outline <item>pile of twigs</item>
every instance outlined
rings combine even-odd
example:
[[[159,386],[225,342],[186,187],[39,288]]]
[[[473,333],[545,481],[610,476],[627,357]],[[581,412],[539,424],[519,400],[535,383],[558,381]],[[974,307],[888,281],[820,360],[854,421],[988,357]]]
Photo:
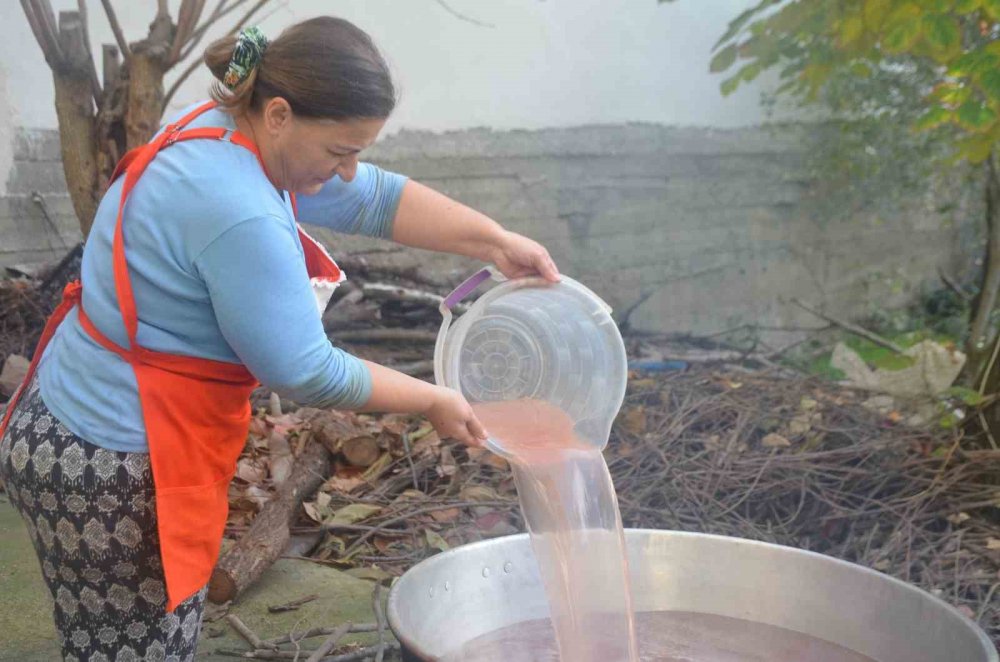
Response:
[[[1000,451],[981,450],[958,430],[909,428],[899,424],[900,414],[879,415],[861,406],[867,395],[825,381],[723,367],[705,368],[633,379],[606,453],[626,526],[707,532],[773,542],[824,553],[883,571],[935,593],[981,624],[996,641],[1000,637]],[[394,437],[376,479],[362,482],[334,476],[323,489],[326,512],[363,506],[319,523],[302,516],[299,532],[323,530],[323,538],[310,557],[382,581],[445,548],[524,529],[509,472],[498,458],[436,439],[416,419],[397,441]]]
[[[391,637],[386,619],[383,586],[377,583],[372,594],[372,608],[376,622],[357,624],[346,622],[334,627],[324,627],[298,631],[294,629],[288,634],[270,639],[262,639],[237,616],[230,614],[225,617],[227,622],[249,645],[249,651],[229,648],[217,649],[215,653],[222,656],[249,659],[278,660],[298,660],[302,662],[361,662],[365,661],[384,662],[397,658],[399,644]],[[373,645],[344,644],[345,636],[372,632],[377,637]],[[294,608],[317,596],[310,596],[285,607],[272,607],[271,611]],[[321,638],[319,645],[306,641]]]
[[[83,246],[76,246],[59,261],[34,278],[23,277],[0,279],[0,366],[9,355],[17,354],[30,358],[48,316],[57,304],[64,286],[78,277]]]
[[[956,431],[907,429],[859,406],[864,396],[815,379],[777,379],[765,373],[697,371],[634,381],[607,453],[626,526],[699,531],[768,541],[824,553],[880,570],[933,592],[979,622],[997,641],[1000,636],[1000,451],[976,449]]]

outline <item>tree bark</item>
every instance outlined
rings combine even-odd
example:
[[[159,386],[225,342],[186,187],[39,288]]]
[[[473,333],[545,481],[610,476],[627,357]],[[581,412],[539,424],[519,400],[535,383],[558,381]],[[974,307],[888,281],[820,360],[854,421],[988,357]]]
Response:
[[[163,78],[166,68],[159,53],[152,49],[134,49],[132,57],[129,61],[128,95],[125,116],[126,151],[147,143],[158,127],[162,113],[163,95]]]
[[[78,12],[63,12],[60,16],[59,45],[64,58],[59,67],[53,67],[56,111],[60,130],[61,155],[68,190],[84,236],[88,233],[95,214],[100,194],[98,175],[96,141],[96,121],[91,74],[92,61],[90,53],[86,50],[81,21]]]

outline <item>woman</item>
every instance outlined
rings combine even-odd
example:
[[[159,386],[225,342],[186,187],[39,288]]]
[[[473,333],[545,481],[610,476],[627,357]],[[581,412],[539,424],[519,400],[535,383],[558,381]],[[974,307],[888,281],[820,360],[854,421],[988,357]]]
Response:
[[[24,517],[55,603],[54,615],[65,661],[188,660],[194,656],[207,580],[218,554],[225,521],[227,487],[246,436],[250,413],[247,397],[258,382],[295,401],[316,407],[425,414],[440,434],[475,445],[486,433],[461,395],[343,353],[330,345],[322,328],[319,311],[342,276],[334,261],[296,226],[295,219],[343,231],[389,238],[403,244],[491,261],[508,277],[537,273],[555,281],[559,273],[544,247],[425,187],[357,160],[360,152],[372,144],[396,104],[388,68],[367,35],[346,21],[319,17],[290,27],[270,45],[256,27],[209,46],[204,59],[218,80],[211,102],[190,108],[147,145],[126,155],[101,203],[83,257],[81,284],[71,285],[45,331],[23,391],[11,402],[0,444],[0,471],[12,501]]]

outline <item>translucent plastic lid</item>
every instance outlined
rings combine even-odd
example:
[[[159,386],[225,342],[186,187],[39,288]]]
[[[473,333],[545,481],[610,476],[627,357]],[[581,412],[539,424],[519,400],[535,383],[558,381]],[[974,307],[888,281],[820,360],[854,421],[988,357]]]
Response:
[[[627,382],[627,361],[623,342],[608,305],[582,284],[564,275],[558,284],[536,277],[501,282],[481,297],[451,325],[451,308],[492,274],[485,269],[469,279],[446,299],[440,308],[444,318],[435,349],[435,376],[437,383],[460,391],[470,403],[526,399],[544,400],[562,410],[573,419],[576,435],[599,448],[606,444],[612,423],[622,403]],[[502,452],[495,440],[490,440],[493,449]]]

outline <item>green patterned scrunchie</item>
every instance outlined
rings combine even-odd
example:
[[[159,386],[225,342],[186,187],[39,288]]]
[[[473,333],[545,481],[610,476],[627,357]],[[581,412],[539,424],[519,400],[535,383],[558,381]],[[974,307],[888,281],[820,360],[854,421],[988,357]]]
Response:
[[[268,44],[267,38],[257,26],[253,26],[240,31],[228,68],[223,79],[223,84],[231,90],[241,83],[259,63]]]

